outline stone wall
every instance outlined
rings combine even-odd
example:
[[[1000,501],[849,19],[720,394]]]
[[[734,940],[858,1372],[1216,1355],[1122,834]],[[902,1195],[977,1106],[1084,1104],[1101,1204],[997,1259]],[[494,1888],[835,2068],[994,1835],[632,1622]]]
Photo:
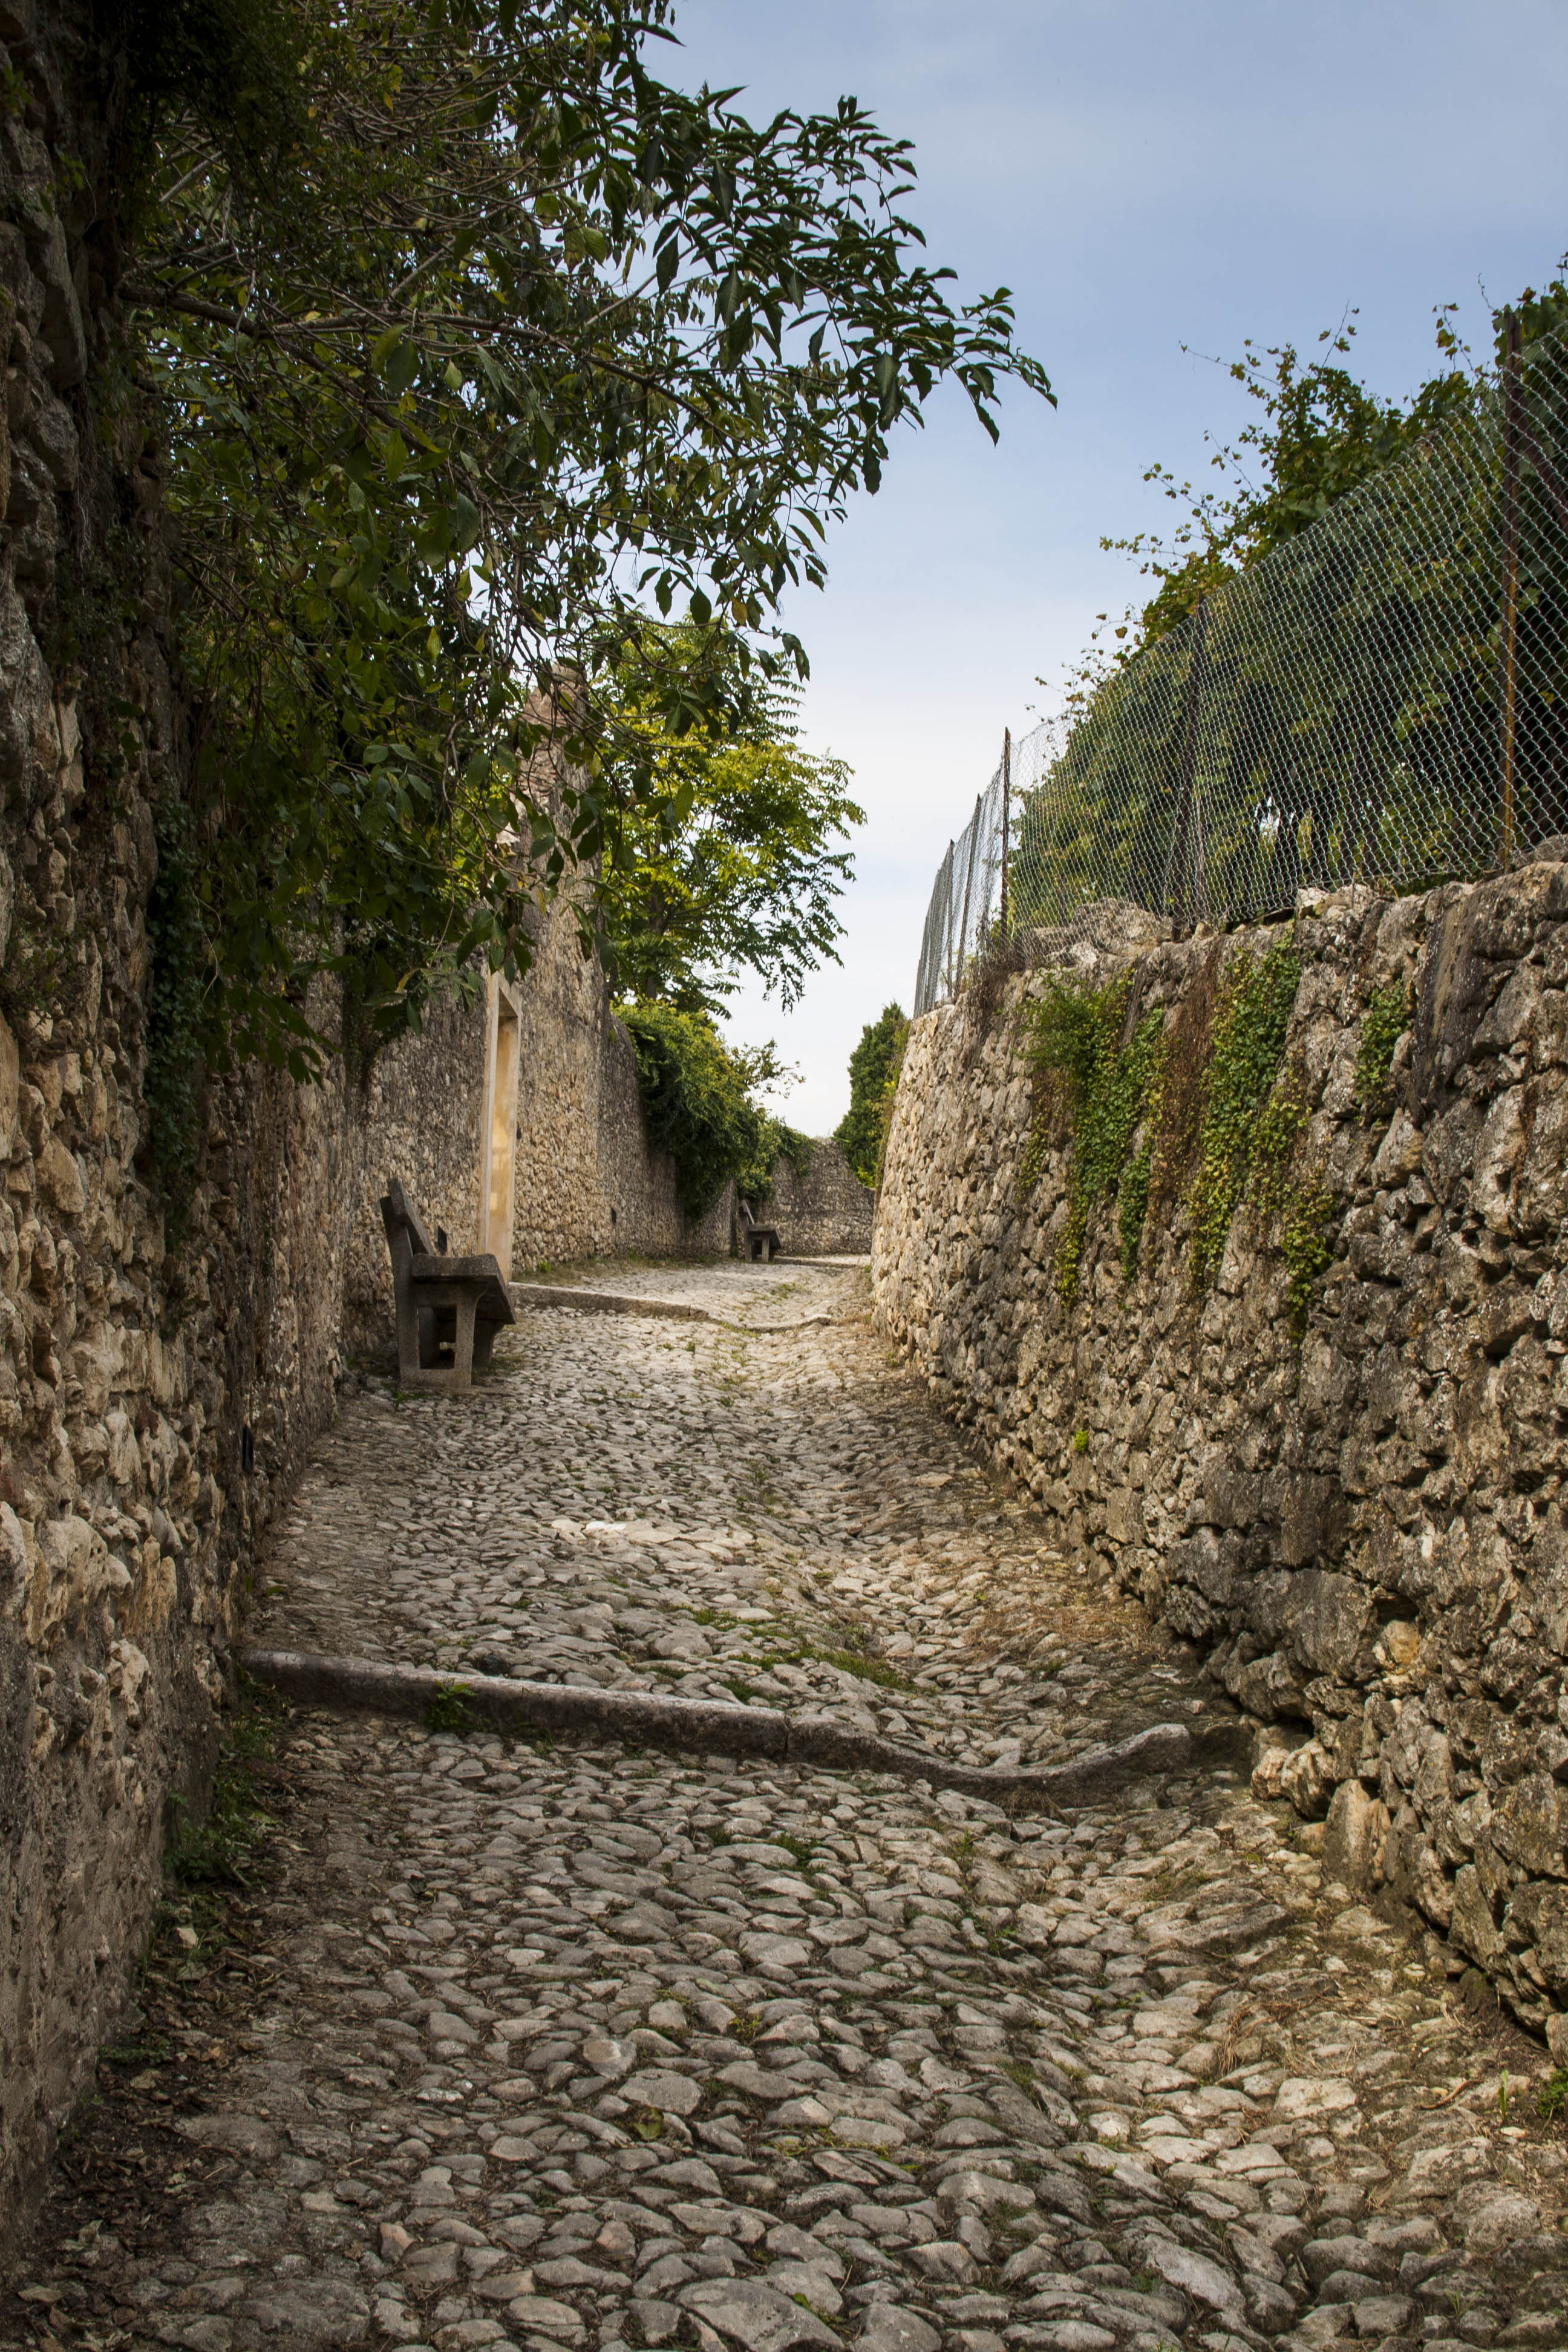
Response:
[[[782,1252],[788,1255],[820,1256],[868,1254],[871,1246],[874,1196],[850,1169],[840,1146],[831,1138],[812,1139],[809,1160],[800,1171],[786,1158],[774,1168],[772,1192],[765,1209],[758,1208],[759,1220],[773,1223],[779,1230]]]
[[[155,1889],[163,1802],[171,1786],[200,1778],[221,1681],[214,1660],[231,1591],[237,1434],[268,1359],[280,1425],[317,1426],[331,1397],[329,1364],[281,1309],[289,1248],[310,1223],[310,1201],[268,1265],[258,1244],[276,1201],[281,1131],[276,1089],[213,1089],[211,1171],[179,1269],[168,1265],[162,1217],[139,1173],[147,970],[145,905],[154,866],[153,800],[181,744],[162,627],[169,595],[160,530],[161,456],[122,397],[100,412],[92,387],[118,356],[109,133],[94,94],[79,105],[65,59],[97,68],[89,13],[58,9],[40,33],[23,0],[4,0],[0,55],[12,93],[0,121],[0,331],[6,364],[0,462],[0,1829],[5,1898],[0,1931],[0,2212],[15,2219],[126,1983]],[[141,743],[115,774],[120,700],[142,711]]]
[[[202,1801],[254,1544],[332,1411],[344,1348],[383,1348],[392,1333],[390,1279],[375,1199],[395,1169],[461,1248],[479,1223],[493,1003],[435,1007],[424,1034],[386,1054],[369,1079],[302,1089],[270,1073],[207,1079],[199,1090],[199,1162],[167,1199],[148,1150],[149,899],[157,871],[157,807],[180,796],[188,739],[174,646],[159,441],[126,391],[111,105],[124,85],[87,0],[0,0],[0,338],[7,371],[0,425],[0,2242],[22,2225],[56,2136],[126,2000],[158,1889],[170,1797]],[[729,1213],[688,1234],[675,1202],[672,1168],[646,1145],[628,1038],[610,1021],[603,975],[577,954],[575,925],[564,911],[545,924],[538,967],[515,994],[520,1053],[514,1213],[518,1255],[726,1246]]]
[[[507,994],[515,1021],[516,1116],[513,1125],[510,1248],[488,1221],[483,1141],[500,1037],[501,985],[493,982],[469,1007],[447,999],[433,1009],[421,1035],[404,1039],[383,1054],[347,1110],[349,1172],[345,1195],[344,1339],[356,1354],[383,1358],[395,1339],[390,1268],[378,1203],[390,1174],[400,1174],[432,1229],[445,1227],[453,1252],[493,1249],[516,1276],[546,1264],[614,1254],[682,1256],[723,1253],[731,1245],[729,1195],[700,1222],[689,1221],[678,1200],[673,1160],[649,1144],[637,1089],[635,1050],[627,1032],[611,1015],[607,984],[597,959],[583,957],[571,907],[557,903],[542,923],[533,966]]]
[[[1322,1226],[1329,1255],[1296,1334],[1279,1213],[1241,1207],[1207,1295],[1195,1294],[1184,1192],[1151,1216],[1135,1276],[1124,1286],[1114,1200],[1090,1217],[1076,1295],[1065,1305],[1054,1276],[1072,1150],[1065,1118],[1049,1116],[1037,1182],[1020,1184],[1036,1100],[1020,1049],[1020,1014],[1045,978],[1013,978],[995,1004],[975,992],[915,1024],[898,1092],[873,1250],[875,1310],[950,1411],[1037,1496],[1055,1539],[1140,1593],[1152,1612],[1206,1653],[1212,1675],[1261,1723],[1259,1781],[1327,1822],[1337,1874],[1447,1937],[1451,1965],[1488,1970],[1516,2013],[1568,2060],[1568,1542],[1562,1483],[1568,1416],[1568,867],[1539,863],[1490,883],[1391,902],[1357,891],[1318,900],[1294,929],[1302,968],[1283,1064],[1310,1112],[1292,1181],[1333,1201]],[[1168,1045],[1199,1048],[1226,962],[1288,936],[1285,929],[1153,945],[1111,925],[1073,951],[1075,968],[1095,982],[1131,966],[1136,1015],[1163,1007]],[[1357,1103],[1356,1060],[1372,993],[1409,985],[1415,1013],[1394,1050],[1392,1110],[1370,1119]]]

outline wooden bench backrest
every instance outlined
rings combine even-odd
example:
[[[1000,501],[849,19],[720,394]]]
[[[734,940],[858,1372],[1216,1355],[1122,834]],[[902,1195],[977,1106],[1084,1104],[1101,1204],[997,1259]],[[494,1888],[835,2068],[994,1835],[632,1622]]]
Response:
[[[394,1244],[399,1234],[406,1236],[412,1255],[433,1255],[437,1254],[416,1206],[409,1199],[399,1179],[395,1175],[388,1179],[387,1192],[380,1202],[385,1233],[390,1246]]]

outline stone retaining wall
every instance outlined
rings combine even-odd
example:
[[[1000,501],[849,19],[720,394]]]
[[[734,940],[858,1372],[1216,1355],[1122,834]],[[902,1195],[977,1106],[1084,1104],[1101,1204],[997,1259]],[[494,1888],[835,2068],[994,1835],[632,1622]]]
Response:
[[[542,1265],[618,1254],[681,1258],[721,1253],[730,1247],[731,1212],[728,1195],[700,1221],[689,1220],[679,1202],[673,1160],[649,1143],[637,1089],[636,1055],[629,1034],[613,1017],[603,967],[583,954],[571,907],[557,902],[542,923],[533,966],[510,992],[516,1019],[517,1092],[509,1274],[520,1276]],[[346,1106],[344,1344],[368,1358],[384,1359],[394,1344],[393,1295],[379,1202],[389,1174],[399,1173],[433,1230],[444,1226],[452,1250],[507,1253],[500,1234],[488,1229],[481,1150],[498,1027],[495,983],[469,1007],[447,1000],[432,1010],[419,1036],[404,1038],[380,1056],[363,1088]]]
[[[766,1209],[758,1209],[759,1219],[778,1228],[784,1255],[819,1256],[868,1254],[871,1246],[874,1196],[850,1169],[840,1146],[830,1137],[811,1140],[809,1160],[798,1172],[790,1160],[782,1159],[774,1168],[772,1191]]]
[[[1293,1333],[1279,1215],[1241,1207],[1207,1295],[1194,1291],[1185,1199],[1152,1216],[1136,1276],[1124,1286],[1114,1201],[1090,1217],[1076,1297],[1065,1305],[1053,1276],[1070,1170],[1070,1134],[1058,1116],[1032,1190],[1020,1184],[1035,1097],[1020,1049],[1020,1013],[1047,983],[1039,972],[939,1009],[914,1024],[898,1092],[872,1256],[876,1313],[948,1409],[1039,1498],[1053,1541],[1097,1564],[1207,1656],[1210,1674],[1261,1724],[1259,1780],[1327,1822],[1338,1874],[1418,1914],[1454,1957],[1489,1971],[1518,2014],[1568,2061],[1568,1555],[1562,1485],[1568,1410],[1568,867],[1540,863],[1495,882],[1389,902],[1358,890],[1319,900],[1295,926],[1302,966],[1284,1058],[1310,1113],[1294,1175],[1334,1202],[1322,1226],[1330,1259]],[[1289,928],[1173,944],[1129,910],[1062,956],[1096,982],[1131,965],[1137,1016],[1155,1008],[1195,1035],[1228,959],[1286,938]],[[1357,1103],[1356,1062],[1371,996],[1409,985],[1415,1013],[1394,1050],[1392,1110],[1370,1122]]]
[[[0,2242],[22,2225],[54,2140],[126,2000],[158,1889],[170,1798],[202,1802],[256,1540],[332,1412],[344,1348],[384,1348],[392,1334],[390,1277],[375,1200],[395,1170],[461,1247],[479,1223],[490,1008],[433,1007],[424,1034],[388,1052],[363,1089],[339,1071],[318,1090],[258,1072],[201,1082],[197,1166],[168,1189],[152,1161],[145,1096],[158,806],[179,798],[189,740],[172,624],[161,446],[133,394],[115,287],[121,264],[113,39],[83,0],[0,0],[0,341],[7,373],[0,428]],[[729,1213],[687,1232],[667,1159],[647,1150],[628,1038],[610,1021],[603,975],[578,954],[575,923],[563,908],[544,927],[538,966],[516,994],[520,1069],[513,1220],[516,1260],[608,1249],[724,1248]]]

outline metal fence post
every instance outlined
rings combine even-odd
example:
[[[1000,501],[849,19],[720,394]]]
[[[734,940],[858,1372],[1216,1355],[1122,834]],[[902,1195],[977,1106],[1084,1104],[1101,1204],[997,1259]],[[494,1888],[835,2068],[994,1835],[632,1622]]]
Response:
[[[977,794],[969,832],[969,852],[967,861],[963,916],[959,937],[956,978],[950,993],[955,994],[963,983],[964,956],[966,949],[973,869],[979,833],[983,794]]]
[[[1196,774],[1198,719],[1203,683],[1207,614],[1206,598],[1201,594],[1191,616],[1193,646],[1188,673],[1182,775],[1173,847],[1174,887],[1173,897],[1173,922],[1179,934],[1187,921],[1187,873]]]
[[[1001,872],[998,919],[999,939],[1005,946],[1008,936],[1008,867],[1010,795],[1010,767],[1011,747],[1010,729],[1005,728],[1004,745],[1001,839]]]
[[[1520,465],[1522,337],[1521,320],[1511,309],[1503,312],[1506,352],[1502,373],[1503,415],[1502,461],[1504,567],[1501,644],[1502,664],[1500,740],[1501,802],[1499,866],[1506,870],[1511,859],[1514,840],[1518,670],[1518,598],[1520,559]]]

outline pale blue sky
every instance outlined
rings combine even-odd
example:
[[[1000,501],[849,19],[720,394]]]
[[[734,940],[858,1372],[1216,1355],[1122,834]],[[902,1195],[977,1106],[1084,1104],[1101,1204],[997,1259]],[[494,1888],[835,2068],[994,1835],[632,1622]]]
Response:
[[[782,1108],[810,1133],[830,1129],[847,1106],[847,1054],[890,996],[908,1005],[934,866],[996,761],[1004,724],[1021,731],[1102,610],[1129,601],[1137,574],[1097,542],[1163,519],[1142,472],[1153,459],[1196,473],[1205,427],[1233,432],[1245,408],[1237,386],[1193,352],[1232,356],[1246,337],[1309,344],[1349,306],[1360,307],[1359,364],[1378,391],[1403,392],[1432,371],[1432,306],[1454,299],[1480,341],[1488,307],[1550,274],[1568,238],[1568,13],[1558,0],[1321,0],[1313,8],[1248,0],[992,0],[983,8],[916,0],[677,0],[681,53],[668,53],[668,79],[747,85],[749,111],[828,108],[848,90],[915,145],[921,188],[909,208],[967,288],[1013,287],[1024,341],[1050,371],[1060,406],[1010,396],[994,451],[961,400],[943,396],[898,443],[879,496],[860,500],[830,548],[831,584],[790,610],[814,663],[805,712],[809,740],[850,761],[870,821],[858,837],[841,968],[827,966],[792,1015],[750,994],[735,1008],[733,1032],[747,1043],[773,1034],[806,1081]]]

